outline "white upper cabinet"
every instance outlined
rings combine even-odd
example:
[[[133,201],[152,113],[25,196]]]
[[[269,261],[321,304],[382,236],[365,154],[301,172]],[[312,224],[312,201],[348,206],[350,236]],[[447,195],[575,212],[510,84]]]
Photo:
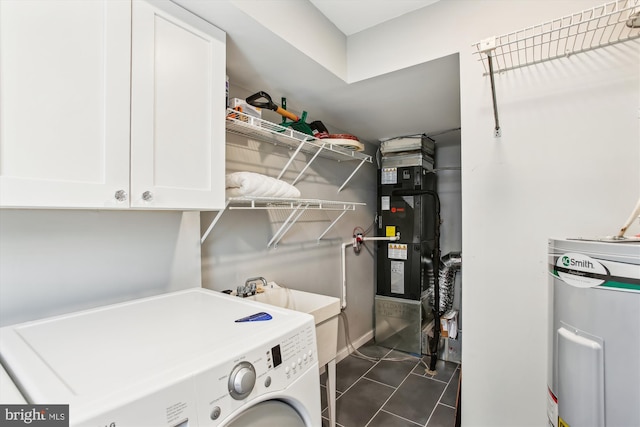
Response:
[[[208,209],[224,207],[224,133],[225,35],[221,31],[170,2],[122,1],[21,1],[1,0],[0,5],[0,207]]]
[[[130,34],[131,6],[125,2],[2,1],[0,5],[0,206],[101,207],[115,204],[114,194],[119,190],[128,191],[129,175]]]
[[[143,1],[133,1],[131,139],[131,206],[140,207],[151,205],[172,208],[210,209],[214,207],[224,207],[225,142],[225,73],[226,67],[225,34],[181,8],[171,3],[153,2],[154,7]]]

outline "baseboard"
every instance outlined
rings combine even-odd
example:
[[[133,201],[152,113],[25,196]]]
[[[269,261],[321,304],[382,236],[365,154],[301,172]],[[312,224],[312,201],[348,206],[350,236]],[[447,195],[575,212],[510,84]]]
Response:
[[[352,345],[357,349],[374,338],[374,330],[372,329],[354,341],[352,341]],[[337,352],[336,363],[340,362],[342,360],[347,357],[350,353],[349,349],[345,346]]]

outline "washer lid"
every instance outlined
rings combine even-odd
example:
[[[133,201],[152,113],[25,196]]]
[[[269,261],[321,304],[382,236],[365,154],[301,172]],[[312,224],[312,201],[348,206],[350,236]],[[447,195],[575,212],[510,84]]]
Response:
[[[253,348],[292,331],[306,323],[313,325],[313,319],[310,315],[249,301],[208,290],[198,288],[7,327],[0,329],[0,352],[5,366],[15,379],[28,401],[35,403],[58,403],[71,404],[98,399],[127,391],[135,394],[179,380],[201,370],[227,362],[245,353],[249,345]],[[234,321],[258,312],[268,312],[273,318],[267,321],[238,323]]]

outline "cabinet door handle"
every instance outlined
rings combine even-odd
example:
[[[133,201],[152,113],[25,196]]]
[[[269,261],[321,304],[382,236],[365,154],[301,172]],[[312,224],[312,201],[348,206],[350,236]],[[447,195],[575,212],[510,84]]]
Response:
[[[153,195],[150,191],[146,191],[142,194],[142,198],[143,200],[148,202],[153,200]]]
[[[123,190],[117,190],[114,195],[115,199],[119,202],[123,202],[127,200],[127,192]]]

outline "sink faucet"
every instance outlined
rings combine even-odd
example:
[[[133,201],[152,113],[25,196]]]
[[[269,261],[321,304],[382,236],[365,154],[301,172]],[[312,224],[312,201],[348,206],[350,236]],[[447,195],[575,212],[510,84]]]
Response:
[[[255,278],[250,278],[246,280],[244,286],[237,286],[237,296],[241,297],[245,297],[257,294],[256,293],[256,286],[254,282],[261,281],[263,285],[263,287],[267,288],[267,281],[262,277],[253,277]]]
[[[265,278],[263,277],[253,277],[255,278],[250,278],[245,281],[245,286],[246,286],[253,282],[257,281],[261,281],[263,285],[263,287],[267,288],[267,282]]]

